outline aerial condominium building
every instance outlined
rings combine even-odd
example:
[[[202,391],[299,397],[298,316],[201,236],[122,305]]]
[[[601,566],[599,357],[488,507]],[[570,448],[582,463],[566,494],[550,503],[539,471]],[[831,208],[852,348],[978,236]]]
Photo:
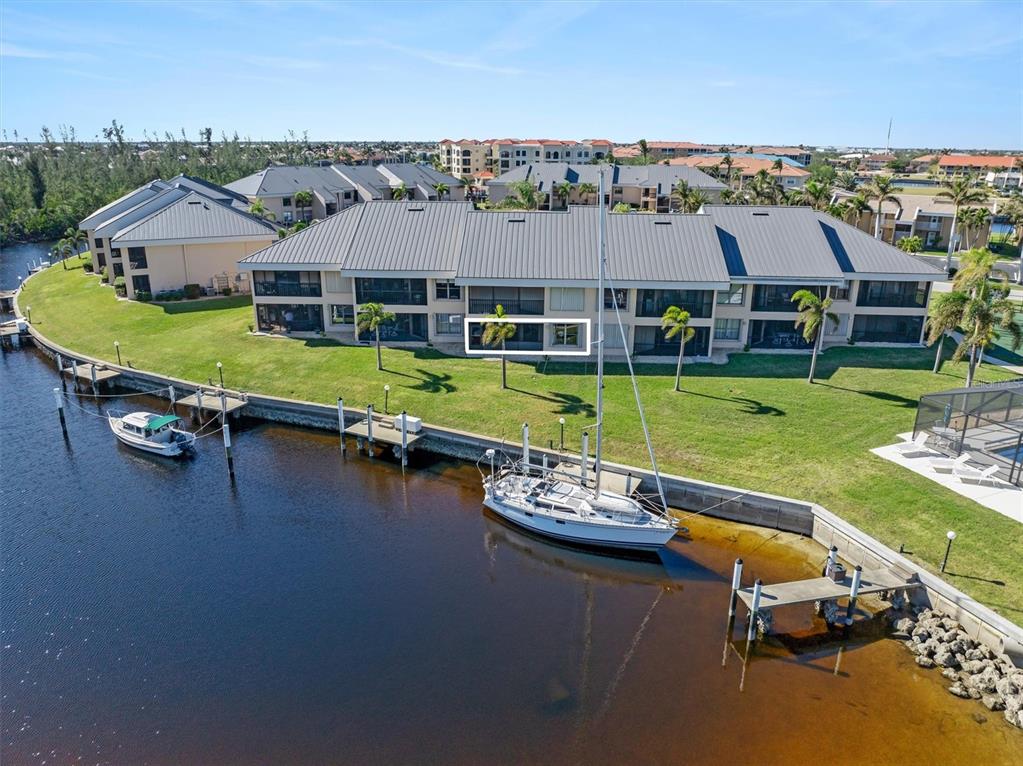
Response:
[[[181,175],[167,181],[157,180],[138,188],[93,213],[78,225],[87,235],[94,270],[99,273],[106,269],[111,283],[123,276],[127,298],[153,296],[162,291],[183,289],[185,285],[198,285],[200,290],[210,294],[228,292],[249,293],[248,273],[237,269],[239,259],[264,247],[278,238],[276,227],[247,212],[249,202],[241,195],[197,178]]]
[[[478,211],[469,203],[410,202],[401,204],[372,202],[347,209],[239,261],[239,267],[252,275],[255,322],[263,332],[325,332],[350,341],[359,341],[354,324],[359,305],[380,302],[397,317],[382,330],[384,342],[401,345],[434,344],[454,353],[465,347],[465,318],[469,319],[469,348],[481,348],[482,327],[499,304],[512,318],[543,319],[544,323],[521,322],[507,350],[534,352],[537,357],[556,351],[585,350],[585,321],[595,322],[600,311],[608,312],[607,348],[612,355],[677,356],[679,339],[666,340],[659,326],[664,311],[673,304],[689,311],[695,335],[686,345],[685,355],[700,358],[740,350],[791,351],[809,349],[795,325],[794,292],[804,288],[832,297],[839,322],[826,326],[823,345],[868,344],[921,344],[931,282],[946,279],[943,272],[832,217],[809,208],[706,205],[699,214],[608,214],[607,258],[610,283],[599,297],[596,290],[597,207],[571,206],[567,211]],[[624,332],[613,319],[617,306]]]
[[[441,163],[446,170],[454,175],[476,177],[488,171],[498,175],[519,166],[552,162],[588,163],[606,159],[610,156],[613,144],[606,139],[591,139],[580,141],[545,139],[527,139],[505,138],[484,140],[464,139],[456,141],[445,139],[438,143],[438,153]]]

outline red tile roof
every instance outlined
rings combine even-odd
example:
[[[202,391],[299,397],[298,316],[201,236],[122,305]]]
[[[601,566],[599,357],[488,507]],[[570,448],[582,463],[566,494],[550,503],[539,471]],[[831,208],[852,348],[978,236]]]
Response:
[[[1019,155],[945,155],[939,161],[939,167],[981,167],[994,169],[1001,168],[1012,168],[1020,157]]]

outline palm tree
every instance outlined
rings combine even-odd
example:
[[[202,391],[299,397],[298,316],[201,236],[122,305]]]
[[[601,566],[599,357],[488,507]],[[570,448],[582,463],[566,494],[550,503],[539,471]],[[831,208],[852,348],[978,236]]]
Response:
[[[944,339],[947,333],[955,331],[963,321],[964,312],[969,299],[967,293],[958,290],[940,294],[934,297],[931,301],[925,326],[928,345],[932,345],[937,341],[938,347],[932,372],[937,373],[941,365]]]
[[[644,165],[649,163],[649,148],[646,139],[639,139],[638,145],[643,162]]]
[[[392,199],[398,201],[407,199],[408,193],[408,187],[403,181],[400,185],[392,190]]]
[[[661,328],[664,332],[666,341],[676,337],[680,338],[680,347],[675,376],[674,391],[680,392],[680,379],[682,372],[683,357],[685,344],[695,336],[695,330],[687,326],[691,318],[689,312],[676,306],[669,306],[661,317]]]
[[[815,210],[825,210],[829,203],[832,193],[828,186],[815,180],[808,180],[797,196],[798,200],[808,204]]]
[[[803,327],[803,337],[806,342],[812,344],[812,353],[811,364],[808,379],[809,383],[813,384],[818,354],[823,340],[823,329],[827,319],[837,326],[839,322],[838,315],[828,310],[834,301],[829,297],[821,298],[811,290],[802,289],[795,292],[792,296],[792,301],[797,303],[797,309],[799,313],[795,322],[795,328]]]
[[[881,239],[883,208],[883,202],[891,202],[897,205],[901,212],[901,203],[894,193],[896,189],[893,178],[890,176],[878,175],[866,186],[865,191],[867,199],[877,199],[877,205],[874,238]],[[893,239],[894,237],[894,224],[893,226]]]
[[[754,204],[776,204],[778,197],[778,187],[774,178],[772,178],[766,169],[760,169],[754,176],[750,182],[748,188],[752,195]]]
[[[513,194],[509,194],[495,206],[499,209],[537,210],[545,197],[534,185],[527,180],[523,180],[509,185]]]
[[[897,242],[897,247],[901,250],[910,254],[920,252],[923,247],[923,240],[918,236],[915,235],[904,237]]]
[[[675,210],[683,212],[689,212],[689,202],[692,190],[687,181],[679,179],[674,186],[670,194],[670,200]]]
[[[968,248],[975,245],[981,230],[991,221],[991,212],[987,208],[981,207],[976,207],[972,208],[968,208],[961,213],[963,225],[965,243]],[[972,231],[973,234],[972,241],[970,235]]]
[[[262,199],[258,198],[250,204],[248,211],[251,214],[269,220],[276,220],[276,216],[274,212],[267,209]]]
[[[726,153],[720,162],[726,167],[726,183],[730,185],[732,180],[732,172],[734,161],[730,154],[731,153]]]
[[[956,239],[955,235],[958,222],[960,208],[966,205],[983,203],[986,199],[987,195],[986,191],[975,187],[971,178],[964,176],[955,176],[950,181],[946,182],[936,196],[948,199],[952,202],[954,209],[953,221],[949,239],[946,261],[946,271],[950,271],[952,255],[955,249]]]
[[[784,167],[784,163],[780,157],[774,160],[772,164],[772,170],[776,172],[777,179],[779,179],[780,184],[780,177]]]
[[[847,191],[854,192],[856,191],[858,184],[855,173],[847,170],[838,173],[835,180],[835,186],[840,189]]]
[[[86,233],[76,227],[69,227],[64,234],[66,239],[72,244],[75,256],[78,257],[80,254],[80,245],[87,244],[88,238]]]
[[[1015,318],[1019,305],[1007,297],[1007,290],[994,290],[986,283],[979,288],[976,296],[970,299],[965,308],[963,318],[963,338],[952,357],[954,361],[960,361],[969,351],[969,360],[966,383],[967,388],[972,386],[976,370],[982,358],[983,352],[999,335],[998,329],[1006,331],[1013,337],[1012,351],[1017,351],[1023,343],[1023,328]]]
[[[974,249],[964,253],[960,260],[960,265],[953,282],[954,289],[969,293],[973,296],[977,295],[982,288],[986,286],[994,266],[997,262],[997,255],[985,249]]]
[[[731,188],[724,188],[720,194],[720,200],[722,204],[727,205],[737,204],[740,200],[739,194]]]
[[[357,318],[357,329],[359,334],[366,332],[374,332],[377,362],[377,370],[382,370],[382,358],[380,336],[380,325],[395,321],[396,317],[393,312],[386,311],[382,303],[368,302],[360,306]]]
[[[869,223],[869,216],[873,211],[866,197],[863,192],[858,192],[846,200],[846,220],[858,228],[859,222],[864,212],[867,213]]]
[[[495,321],[487,322],[484,326],[482,336],[482,344],[493,347],[500,346],[502,351],[501,362],[502,381],[501,385],[502,389],[507,389],[506,361],[508,356],[504,354],[506,342],[514,336],[517,329],[516,325],[506,320],[507,315],[502,304],[497,304],[493,314],[488,316]]]
[[[556,196],[560,199],[563,206],[567,209],[567,201],[573,189],[571,182],[565,181],[555,186],[554,190]]]
[[[443,200],[449,193],[449,186],[444,183],[438,183],[433,186],[436,192],[439,200]]]
[[[307,190],[298,191],[294,196],[294,203],[300,212],[300,220],[304,221],[305,217],[305,211],[313,205],[313,196],[311,192]]]
[[[596,186],[591,183],[585,182],[578,185],[578,193],[581,199],[587,200],[587,205],[591,196],[597,194],[598,190]]]
[[[693,189],[690,194],[688,199],[689,207],[685,212],[692,213],[697,213],[703,206],[711,203],[712,201],[708,194],[702,190],[698,189]]]

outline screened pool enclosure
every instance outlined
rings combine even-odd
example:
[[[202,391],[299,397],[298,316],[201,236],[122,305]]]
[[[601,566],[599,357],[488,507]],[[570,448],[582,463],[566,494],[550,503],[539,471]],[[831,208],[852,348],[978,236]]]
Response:
[[[929,433],[928,445],[954,457],[969,453],[973,462],[999,466],[998,478],[1017,485],[1023,485],[1023,393],[1023,382],[1013,381],[969,388],[961,388],[925,395],[920,399],[914,426],[914,437],[921,432]]]

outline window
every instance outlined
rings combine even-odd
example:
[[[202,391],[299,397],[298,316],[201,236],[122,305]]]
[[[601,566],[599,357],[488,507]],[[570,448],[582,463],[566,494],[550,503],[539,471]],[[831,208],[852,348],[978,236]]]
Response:
[[[493,314],[497,305],[501,305],[508,315],[542,315],[544,311],[544,289],[540,287],[472,287],[469,298],[469,310],[471,314]]]
[[[328,293],[350,293],[351,283],[350,278],[344,277],[338,272],[323,272],[324,276],[325,288]]]
[[[848,300],[850,295],[850,291],[848,287],[844,288],[837,288],[832,291],[832,298],[837,301],[838,300]]]
[[[435,326],[437,335],[462,335],[463,325],[460,315],[447,313],[439,313],[435,315]]]
[[[552,346],[564,346],[577,347],[579,344],[579,325],[575,324],[557,324],[553,326]]]
[[[321,293],[320,277],[319,272],[311,271],[254,271],[254,286],[255,294],[259,296],[320,297]]]
[[[717,305],[744,305],[745,285],[738,284],[736,285],[731,285],[727,291],[718,291],[716,301]]]
[[[291,207],[292,203],[290,197],[284,197],[282,200],[282,206],[285,207]]]
[[[714,292],[709,290],[656,290],[642,289],[638,291],[636,308],[637,316],[660,318],[670,306],[677,306],[689,312],[693,318],[709,318],[711,315]]]
[[[663,330],[656,326],[636,326],[633,352],[638,355],[648,355],[677,357],[681,340],[681,335],[677,335],[672,340],[665,339]],[[694,327],[695,336],[685,344],[684,356],[706,356],[709,346],[710,327]]]
[[[121,250],[118,248],[114,248],[111,250],[111,254],[112,258],[118,259],[121,258]]]
[[[94,245],[96,249],[102,249],[103,247],[103,242],[102,238],[95,238],[94,241]]]
[[[550,310],[575,311],[581,311],[584,307],[584,290],[580,288],[554,287],[550,289]]]
[[[627,341],[630,336],[630,326],[624,323],[619,330],[618,323],[613,323],[605,329],[605,349],[623,349],[627,348]]]
[[[289,211],[285,211],[283,215],[283,224],[291,224],[293,221],[293,214]]]
[[[113,270],[113,274],[115,278],[124,276],[124,271],[122,263],[112,263]]]
[[[854,318],[852,336],[853,341],[864,342],[916,343],[920,341],[924,318],[920,316],[859,315]]]
[[[380,337],[382,341],[407,341],[424,342],[428,340],[428,315],[421,313],[416,314],[406,313],[396,313],[394,321],[385,323],[380,326]],[[362,339],[367,340],[371,339],[371,335],[367,333],[362,335]]]
[[[358,303],[377,302],[385,304],[410,305],[427,305],[427,288],[425,279],[390,278],[356,278],[356,294]]]
[[[801,285],[755,285],[752,304],[752,311],[797,312],[797,303],[792,301],[792,296],[801,289],[808,289],[823,298],[826,289],[822,287],[805,287]]]
[[[330,306],[331,316],[331,323],[338,325],[350,325],[354,324],[354,306],[345,304],[333,304]]]
[[[98,264],[101,270],[106,264],[106,260],[104,254],[101,252],[96,253]]]
[[[862,306],[887,307],[921,307],[926,306],[929,284],[925,282],[899,282],[861,281],[857,296],[857,305]]]
[[[451,281],[442,281],[438,280],[436,283],[436,299],[441,300],[461,300],[461,286]]]
[[[144,247],[130,247],[128,250],[128,257],[132,270],[147,269],[147,261],[145,249]]]
[[[142,292],[151,293],[150,284],[150,280],[148,275],[137,275],[132,277],[133,288],[136,293]]]
[[[612,289],[605,287],[603,299],[604,309],[614,311],[616,302],[619,310],[624,311],[628,309],[628,290],[621,288],[615,288],[612,296]]]
[[[714,338],[720,340],[738,340],[740,336],[741,324],[741,319],[716,319],[714,327]]]

